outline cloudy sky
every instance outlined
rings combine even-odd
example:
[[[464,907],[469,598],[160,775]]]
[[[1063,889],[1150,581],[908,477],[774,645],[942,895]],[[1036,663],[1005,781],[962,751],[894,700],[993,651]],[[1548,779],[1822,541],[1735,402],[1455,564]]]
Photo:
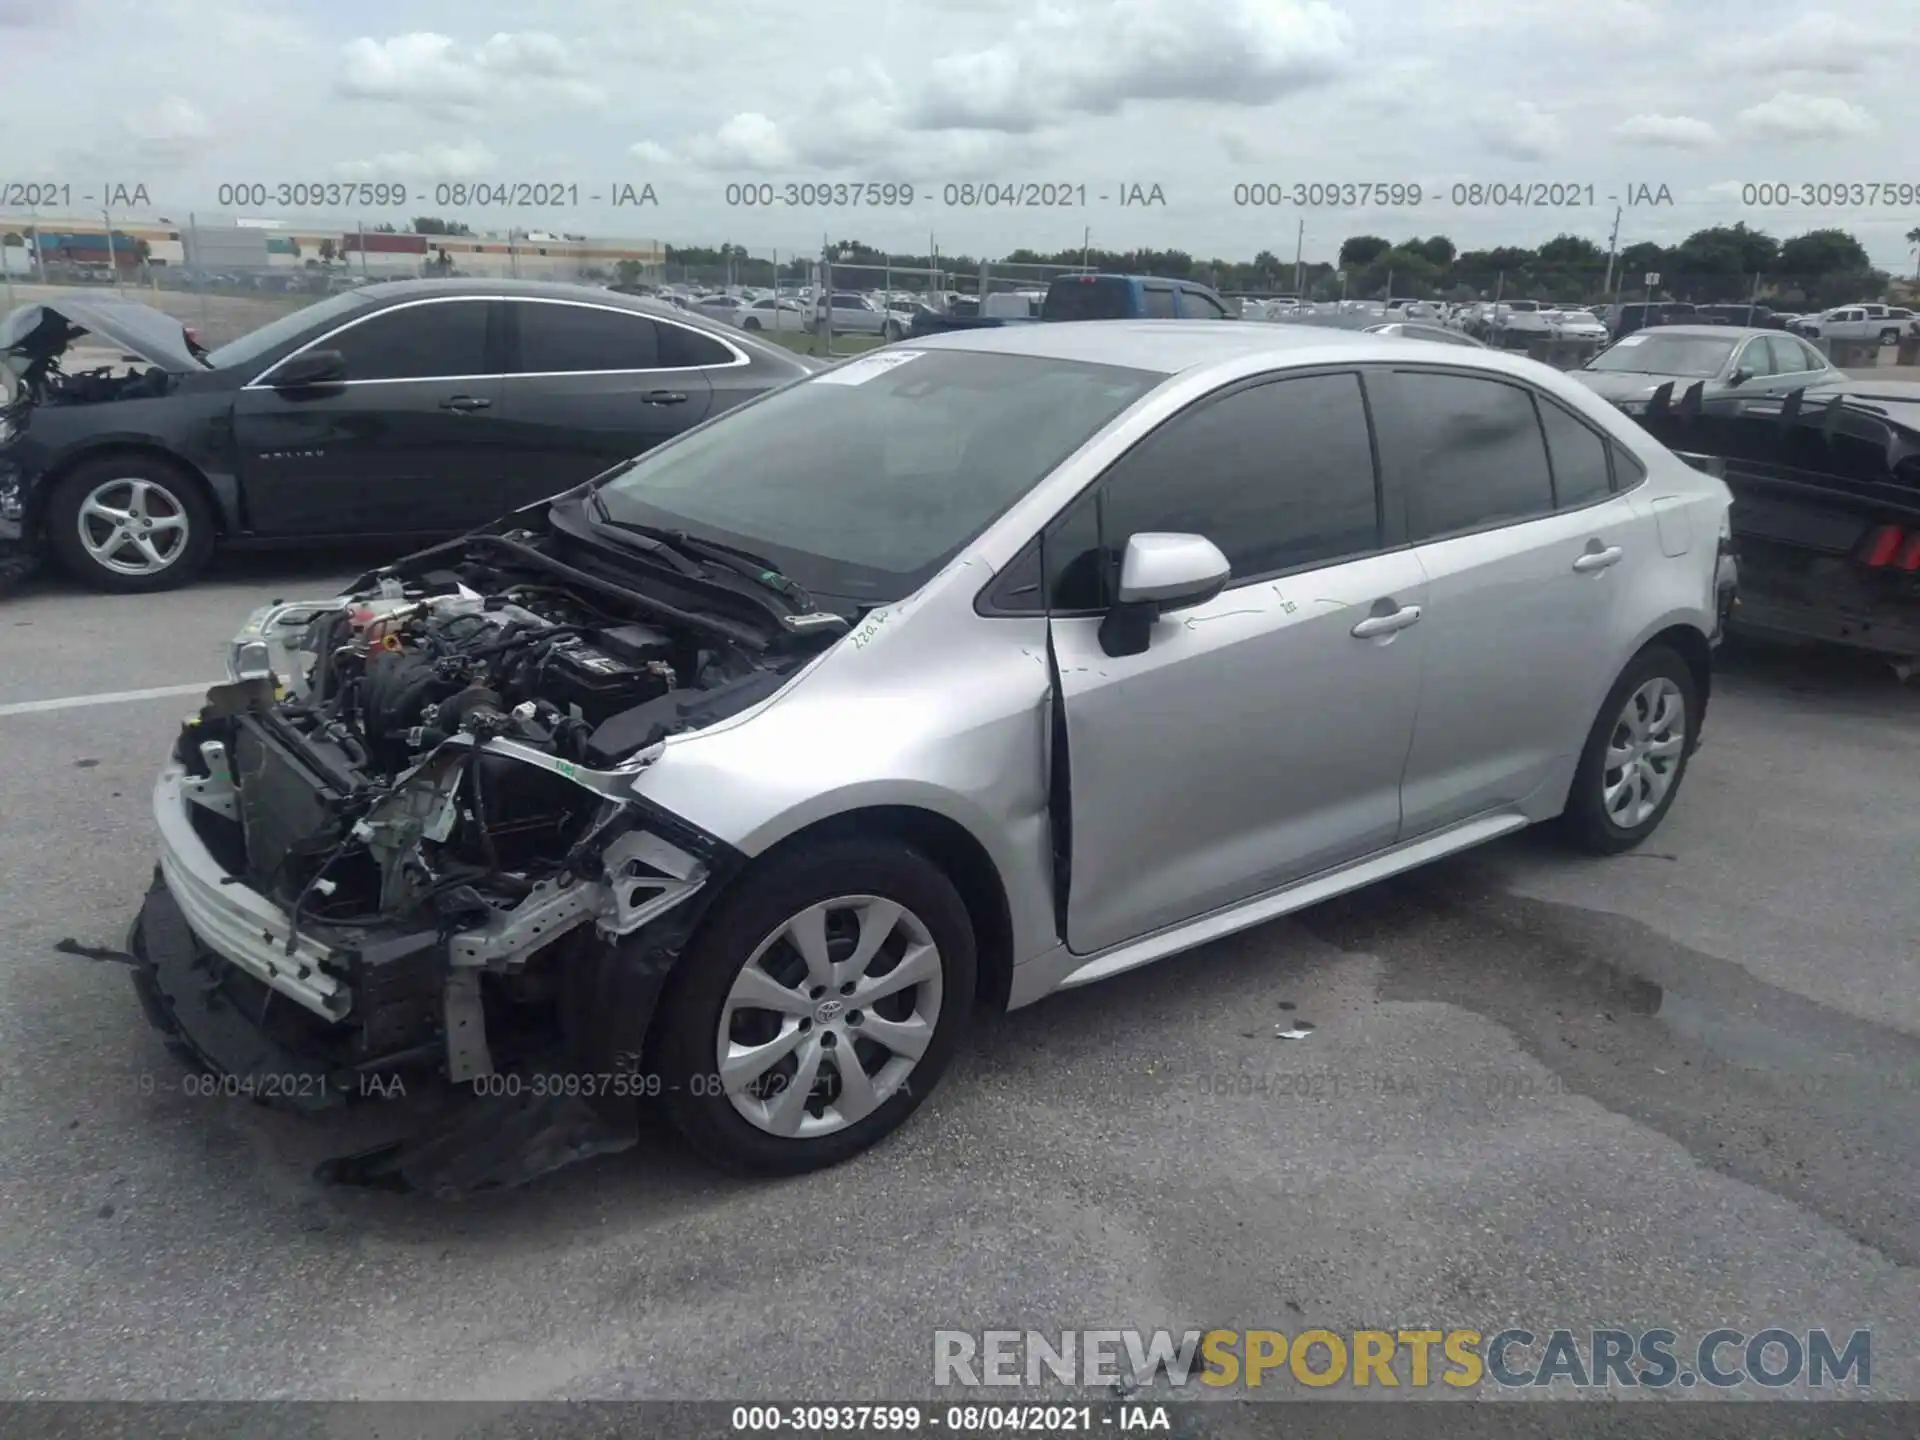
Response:
[[[1920,188],[1920,61],[1914,0],[987,0],[719,0],[569,0],[540,6],[465,0],[0,0],[0,182],[67,182],[77,197],[111,181],[145,183],[158,213],[214,212],[221,183],[391,179],[430,193],[438,181],[576,185],[578,204],[513,211],[410,204],[368,220],[447,212],[482,228],[521,226],[766,248],[818,248],[824,233],[907,249],[997,254],[1013,248],[1177,246],[1206,255],[1292,254],[1302,219],[1306,259],[1329,258],[1346,234],[1449,235],[1461,246],[1537,243],[1565,230],[1606,242],[1617,201],[1667,186],[1675,203],[1627,207],[1620,242],[1676,240],[1693,229],[1743,218],[1782,236],[1833,223],[1854,230],[1879,265],[1911,272],[1920,204],[1835,210],[1743,206],[1742,184],[1853,181]],[[729,206],[727,186],[825,182],[911,183],[916,203],[860,211]],[[1236,206],[1235,186],[1262,182],[1421,185],[1428,199],[1419,209]],[[1087,204],[1047,209],[947,205],[947,186],[1031,181],[1086,187]],[[1454,184],[1594,186],[1595,204],[1573,209],[1453,205]],[[614,186],[648,184],[658,205],[616,209]],[[1157,186],[1165,203],[1123,207],[1121,195]]]

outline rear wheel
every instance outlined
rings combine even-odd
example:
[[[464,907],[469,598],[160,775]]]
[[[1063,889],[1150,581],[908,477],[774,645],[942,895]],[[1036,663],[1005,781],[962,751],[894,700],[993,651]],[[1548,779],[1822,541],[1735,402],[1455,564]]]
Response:
[[[214,513],[197,481],[174,465],[149,455],[107,456],[80,465],[60,482],[50,499],[45,524],[50,547],[65,567],[84,583],[98,589],[122,592],[153,592],[188,584],[204,568],[213,547]]]
[[[1588,738],[1562,819],[1563,831],[1576,845],[1595,854],[1613,854],[1636,847],[1657,829],[1677,795],[1688,764],[1699,711],[1696,686],[1690,668],[1676,652],[1664,645],[1654,645],[1641,652],[1623,673],[1606,700]]]
[[[1897,344],[1901,334],[1897,327],[1889,327],[1881,330],[1879,338],[1882,345]]]
[[[691,1147],[710,1163],[739,1174],[797,1174],[842,1162],[870,1146],[905,1121],[938,1082],[966,1026],[974,996],[975,940],[965,904],[944,872],[917,851],[895,841],[851,839],[791,851],[742,881],[693,944],[663,998],[658,1056],[667,1115]]]
[[[762,327],[760,320],[756,317],[749,316],[743,323],[743,328],[749,331],[759,331]]]

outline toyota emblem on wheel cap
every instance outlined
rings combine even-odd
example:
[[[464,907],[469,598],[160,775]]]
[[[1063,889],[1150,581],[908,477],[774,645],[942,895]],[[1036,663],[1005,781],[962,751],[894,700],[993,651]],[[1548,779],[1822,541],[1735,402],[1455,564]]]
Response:
[[[816,1011],[816,1018],[821,1023],[828,1023],[838,1018],[843,1010],[843,1003],[837,999],[828,999],[819,1004]]]

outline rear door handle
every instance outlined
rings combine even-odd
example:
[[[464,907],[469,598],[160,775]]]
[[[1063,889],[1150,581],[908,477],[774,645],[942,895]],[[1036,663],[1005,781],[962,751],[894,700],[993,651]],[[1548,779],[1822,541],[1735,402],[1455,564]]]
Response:
[[[1357,638],[1373,638],[1394,633],[1409,627],[1420,619],[1422,613],[1419,606],[1405,606],[1391,613],[1371,616],[1355,625],[1350,633]]]
[[[1622,547],[1612,546],[1601,549],[1588,551],[1575,560],[1572,567],[1576,572],[1589,573],[1603,570],[1621,561],[1624,553]]]
[[[491,399],[462,395],[456,395],[440,402],[440,408],[458,413],[468,413],[490,408]]]
[[[686,393],[663,390],[652,390],[644,393],[639,397],[642,403],[654,405],[667,405],[685,403],[689,398]]]

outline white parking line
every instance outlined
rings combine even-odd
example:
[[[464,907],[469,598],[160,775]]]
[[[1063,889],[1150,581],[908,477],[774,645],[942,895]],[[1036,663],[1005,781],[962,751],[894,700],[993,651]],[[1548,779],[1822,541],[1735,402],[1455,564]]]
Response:
[[[9,703],[0,703],[0,717],[183,696],[203,693],[219,681],[204,681],[199,683]]]

